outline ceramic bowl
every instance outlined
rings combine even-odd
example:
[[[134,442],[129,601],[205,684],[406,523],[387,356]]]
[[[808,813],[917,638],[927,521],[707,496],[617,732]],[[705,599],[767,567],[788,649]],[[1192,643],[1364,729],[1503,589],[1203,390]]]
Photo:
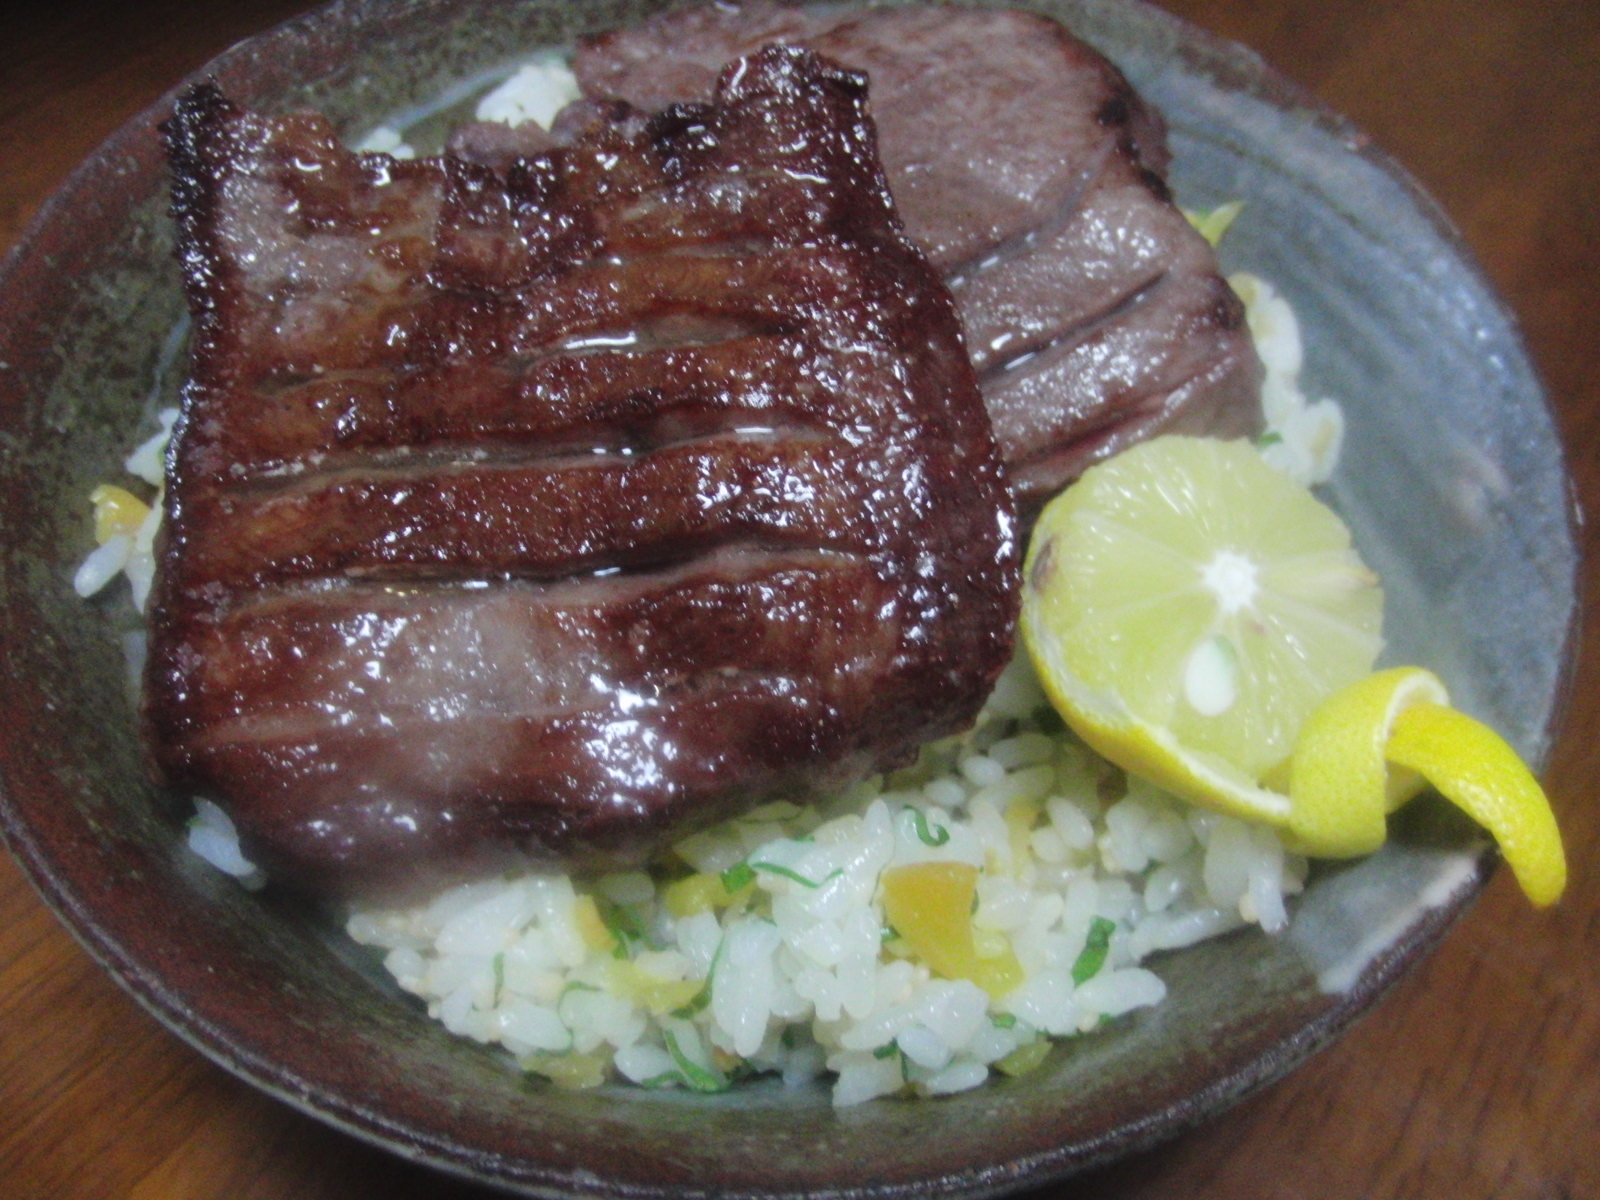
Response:
[[[352,1134],[449,1171],[538,1196],[980,1196],[1058,1177],[1157,1142],[1233,1103],[1326,1045],[1431,946],[1480,889],[1494,856],[1474,830],[1426,802],[1414,807],[1381,854],[1355,865],[1317,873],[1285,936],[1234,935],[1157,961],[1171,994],[1164,1005],[1058,1049],[1037,1073],[936,1102],[876,1102],[836,1112],[822,1090],[793,1092],[758,1083],[721,1097],[608,1089],[583,1094],[529,1088],[499,1053],[451,1038],[315,911],[275,892],[247,893],[182,848],[183,804],[145,781],[120,639],[130,622],[123,599],[77,599],[71,577],[90,544],[89,489],[110,477],[175,386],[180,299],[156,132],[166,101],[133,120],[67,180],[5,264],[0,282],[0,588],[5,688],[0,690],[0,803],[7,842],[50,905],[108,971],[178,1036],[240,1077]],[[1513,324],[1437,208],[1357,131],[1241,51],[1138,3],[1068,0],[1042,5],[1113,56],[1170,120],[1179,200],[1198,206],[1242,196],[1249,208],[1225,244],[1225,265],[1266,275],[1294,300],[1305,328],[1307,389],[1343,400],[1350,421],[1347,451],[1332,491],[1389,589],[1391,657],[1438,669],[1462,706],[1495,724],[1534,762],[1543,758],[1560,705],[1575,607],[1576,554],[1567,476],[1550,416]],[[317,106],[354,133],[578,31],[621,23],[648,5],[442,0],[349,0],[247,41],[206,67],[232,95],[258,107]]]

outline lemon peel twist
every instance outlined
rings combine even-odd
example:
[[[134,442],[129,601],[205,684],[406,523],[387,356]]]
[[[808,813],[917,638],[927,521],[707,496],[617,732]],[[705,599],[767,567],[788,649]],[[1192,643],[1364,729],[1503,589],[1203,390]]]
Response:
[[[1415,774],[1391,772],[1386,752],[1396,719],[1405,708],[1421,700],[1448,706],[1449,694],[1437,676],[1421,668],[1403,667],[1378,671],[1337,691],[1312,712],[1301,729],[1288,770],[1289,812],[1285,837],[1292,850],[1318,857],[1357,857],[1375,852],[1387,838],[1386,817],[1423,787]]]
[[[1539,908],[1555,903],[1564,891],[1568,871],[1559,829],[1544,789],[1513,748],[1490,727],[1452,707],[1442,681],[1421,667],[1399,667],[1378,672],[1331,695],[1305,723],[1289,767],[1290,810],[1285,839],[1294,849],[1318,857],[1350,857],[1371,853],[1386,840],[1386,816],[1429,784],[1490,833],[1528,900]]]

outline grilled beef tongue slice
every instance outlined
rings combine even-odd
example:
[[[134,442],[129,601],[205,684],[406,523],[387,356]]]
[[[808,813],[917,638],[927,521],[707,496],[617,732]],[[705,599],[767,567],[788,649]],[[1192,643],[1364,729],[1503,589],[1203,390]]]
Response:
[[[670,836],[778,796],[799,796],[908,759],[918,744],[968,725],[1011,651],[1017,592],[1016,515],[949,291],[902,230],[880,168],[863,77],[798,48],[772,47],[730,63],[706,100],[651,111],[601,104],[572,143],[515,161],[505,172],[451,156],[405,162],[347,151],[324,117],[246,112],[208,83],[184,94],[167,126],[181,258],[194,325],[190,372],[172,452],[153,600],[144,717],[153,758],[167,783],[223,802],[249,855],[280,880],[326,893],[400,896],[526,861],[609,866],[640,861]]]
[[[584,93],[653,107],[708,94],[722,63],[770,42],[803,44],[868,75],[885,171],[907,230],[946,277],[953,291],[1011,480],[1026,515],[1095,461],[1158,431],[1239,436],[1259,430],[1261,370],[1237,298],[1220,275],[1214,252],[1174,205],[1164,179],[1168,158],[1164,123],[1107,58],[1044,15],[921,5],[860,10],[759,3],[691,7],[588,39],[579,46],[574,66]]]

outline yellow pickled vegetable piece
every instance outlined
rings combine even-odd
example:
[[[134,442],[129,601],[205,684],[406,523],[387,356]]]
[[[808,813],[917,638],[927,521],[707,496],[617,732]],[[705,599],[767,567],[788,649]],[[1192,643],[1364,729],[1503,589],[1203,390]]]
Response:
[[[97,543],[102,545],[118,534],[132,537],[149,514],[151,508],[132,493],[116,485],[102,484],[92,490],[89,497],[94,510],[94,535]]]
[[[1042,1066],[1053,1048],[1049,1039],[1041,1038],[1035,1041],[1025,1044],[996,1062],[995,1066],[1002,1073],[1011,1077],[1018,1077],[1028,1074]]]
[[[1221,203],[1213,209],[1203,211],[1184,209],[1183,214],[1189,222],[1205,239],[1213,247],[1218,246],[1224,235],[1242,211],[1245,205],[1241,199]]]
[[[1003,996],[1021,983],[1025,973],[1008,943],[995,955],[981,955],[972,919],[979,868],[960,862],[921,862],[890,868],[883,873],[881,884],[886,919],[915,956],[941,977],[971,981],[994,997]]]
[[[717,894],[728,895],[718,876],[704,873],[696,873],[671,882],[663,889],[663,901],[667,910],[673,917],[681,919],[711,910],[717,904]]]
[[[522,1059],[519,1064],[524,1070],[545,1077],[562,1090],[584,1090],[602,1085],[607,1080],[607,1059],[598,1053],[571,1053],[563,1054],[535,1053]]]
[[[671,882],[663,890],[663,902],[670,915],[680,919],[745,901],[754,891],[753,880],[729,890],[727,878],[721,874],[699,872]]]
[[[1005,809],[1004,820],[1012,853],[1012,864],[1014,873],[1020,874],[1032,859],[1031,834],[1043,810],[1039,803],[1032,801],[1014,801]]]
[[[614,952],[618,945],[616,937],[607,926],[593,897],[588,895],[579,895],[574,906],[574,920],[583,942],[589,949],[605,953]]]
[[[693,1001],[705,989],[705,979],[672,979],[654,973],[630,960],[618,959],[609,964],[610,983],[612,991],[656,1016],[672,1013]]]

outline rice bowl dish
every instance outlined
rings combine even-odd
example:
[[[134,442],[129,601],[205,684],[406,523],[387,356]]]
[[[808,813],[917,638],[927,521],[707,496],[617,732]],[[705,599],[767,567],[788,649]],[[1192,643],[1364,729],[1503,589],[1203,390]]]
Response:
[[[531,872],[464,885],[405,909],[357,904],[344,924],[354,941],[381,950],[387,971],[452,1033],[505,1048],[521,1069],[565,1087],[596,1087],[609,1080],[714,1093],[751,1074],[777,1074],[791,1087],[827,1078],[838,1107],[892,1094],[946,1095],[1037,1067],[1053,1039],[1090,1033],[1123,1014],[1160,1003],[1167,989],[1145,959],[1250,925],[1278,934],[1288,925],[1286,898],[1300,892],[1309,866],[1269,828],[1191,807],[1104,762],[1064,730],[1020,653],[971,732],[927,747],[916,766],[865,782],[819,804],[772,804],[675,844],[658,869],[587,877]],[[1332,478],[1344,432],[1341,408],[1331,400],[1308,401],[1298,385],[1303,353],[1294,309],[1264,279],[1234,275],[1265,368],[1263,457],[1304,485]],[[937,976],[904,945],[883,911],[884,872],[915,863],[959,863],[972,870],[972,929],[982,956],[1016,962],[1015,975],[990,987]],[[537,53],[474,103],[477,120],[544,124],[579,92],[556,51]],[[146,603],[161,505],[118,513],[122,523],[80,567],[74,587],[88,597],[124,573],[137,609]],[[250,887],[263,884],[221,807],[202,797],[188,833],[190,848]],[[176,413],[169,409],[124,465],[148,486],[158,487]],[[385,124],[358,139],[358,149],[412,157],[405,131]]]
[[[590,1082],[582,1056],[604,1046],[623,1078],[685,1092],[718,1087],[752,1067],[796,1083],[836,1073],[832,1102],[844,1106],[903,1087],[935,1094],[973,1086],[1008,1058],[1023,1066],[1038,1032],[1071,1036],[1111,1016],[1113,1039],[1147,1006],[1194,983],[1187,966],[1145,961],[1149,953],[1250,924],[1272,928],[1286,919],[1285,901],[1306,884],[1305,863],[1225,823],[1198,819],[1138,786],[1107,778],[1052,728],[1027,677],[1011,676],[979,732],[930,749],[927,763],[813,811],[772,810],[687,846],[671,880],[713,878],[743,909],[679,897],[630,873],[597,880],[580,890],[535,877],[456,893],[412,911],[367,910],[351,919],[350,932],[382,953],[390,973],[452,1030],[502,1045],[522,1067],[572,1085]],[[866,889],[869,876],[916,861],[1019,866],[1046,880],[1058,899],[1039,902],[1006,892],[1024,884],[1002,872],[981,887],[976,929],[1006,932],[1026,966],[1072,985],[1005,1010],[971,989],[923,977],[884,950],[882,921],[872,921],[873,977],[849,972],[866,954],[866,929],[830,928],[830,906]],[[739,962],[761,964],[748,989],[691,986],[719,973],[708,946],[739,921]],[[1471,847],[1424,906],[1453,903],[1476,878]],[[613,950],[634,929],[654,939],[639,971],[617,969]],[[1015,915],[1029,905],[1055,921],[1030,930]],[[1039,811],[1019,835],[1004,813],[1031,806]],[[1372,985],[1359,966],[1342,980],[1362,990]],[[752,1035],[759,1011],[784,1022]],[[814,967],[809,978],[794,970],[801,947]],[[1381,962],[1387,941],[1357,959]],[[1069,897],[1061,889],[1072,872],[1081,882]],[[1352,438],[1367,427],[1359,415],[1351,420]],[[615,999],[632,989],[626,1013]]]

